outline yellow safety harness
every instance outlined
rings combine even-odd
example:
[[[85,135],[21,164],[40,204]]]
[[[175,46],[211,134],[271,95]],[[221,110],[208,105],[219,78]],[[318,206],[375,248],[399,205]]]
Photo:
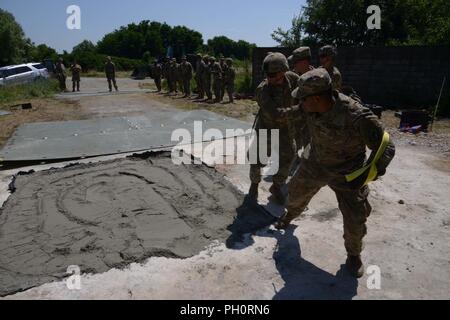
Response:
[[[390,135],[386,132],[384,132],[383,138],[379,148],[373,160],[367,165],[362,168],[361,168],[356,171],[345,176],[347,182],[352,182],[363,174],[369,169],[370,169],[368,176],[364,184],[364,186],[375,179],[377,176],[377,169],[376,165],[379,160],[385,151],[387,146],[389,143],[390,139]]]

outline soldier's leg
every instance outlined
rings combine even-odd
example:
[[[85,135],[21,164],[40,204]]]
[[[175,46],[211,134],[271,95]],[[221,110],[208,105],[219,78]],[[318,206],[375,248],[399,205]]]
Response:
[[[112,79],[115,90],[118,91],[118,88],[115,76],[113,79]]]
[[[303,159],[302,160],[299,168],[288,184],[287,214],[275,225],[279,229],[283,229],[287,228],[290,222],[302,214],[315,194],[323,187],[327,184],[327,181],[320,179],[315,171],[315,167],[309,162]]]
[[[211,84],[211,82],[207,82],[206,85],[206,91],[205,89],[207,96],[207,97],[210,101],[212,99]]]
[[[232,85],[228,85],[227,87],[227,91],[229,99],[229,102],[232,103],[234,102],[234,96],[233,98],[234,92],[234,87]]]
[[[77,91],[80,91],[80,81],[77,81]]]
[[[76,81],[72,81],[72,90],[73,88],[72,92],[75,92],[76,88]]]
[[[363,249],[363,239],[367,232],[366,221],[370,214],[372,209],[367,199],[369,194],[369,188],[366,186],[358,190],[343,190],[330,186],[336,194],[340,209],[343,215],[344,227],[344,238],[346,250],[349,256],[359,257]]]
[[[111,78],[107,78],[109,91],[111,92],[112,90],[112,82]]]
[[[295,155],[293,143],[293,137],[292,139],[288,129],[283,129],[279,131],[280,139],[278,148],[279,160],[278,172],[273,176],[273,183],[279,185],[283,185],[286,181],[289,176],[290,169]]]
[[[158,77],[154,79],[154,81],[158,91],[159,93],[161,90],[161,78],[158,78]]]
[[[188,97],[191,96],[191,79],[188,79],[186,85],[186,92],[185,92]]]

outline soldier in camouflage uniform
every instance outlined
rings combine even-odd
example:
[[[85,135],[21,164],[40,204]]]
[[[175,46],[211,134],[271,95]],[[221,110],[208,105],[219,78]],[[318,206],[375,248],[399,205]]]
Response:
[[[196,82],[197,86],[198,95],[195,99],[204,99],[204,93],[202,77],[204,76],[202,74],[207,65],[204,62],[201,54],[197,54],[196,72],[195,77]]]
[[[66,82],[66,73],[64,63],[62,58],[59,58],[57,63],[55,67],[55,70],[57,81],[58,79],[60,91],[64,92],[67,91]]]
[[[191,64],[186,60],[186,56],[183,56],[181,65],[180,63],[181,75],[183,82],[184,93],[185,93],[184,97],[190,97],[191,93],[191,80],[193,76],[193,68]]]
[[[214,57],[210,57],[210,64],[211,72],[213,80],[213,85],[212,83],[215,98],[214,103],[220,102],[221,95],[222,79],[222,70],[219,63],[218,63]]]
[[[271,134],[270,130],[279,130],[279,165],[278,172],[272,178],[273,184],[270,190],[274,199],[280,204],[284,204],[285,199],[281,189],[288,177],[291,164],[294,157],[293,138],[288,119],[285,110],[291,108],[293,103],[293,99],[291,95],[293,87],[296,85],[299,77],[293,73],[286,73],[289,69],[286,57],[280,53],[271,53],[264,59],[263,66],[263,70],[266,75],[266,79],[260,84],[256,90],[256,99],[260,108],[255,125],[256,133],[260,129],[267,129],[267,150],[270,154],[272,143],[277,143],[271,141]],[[261,168],[264,166],[258,158],[258,163],[250,165],[250,179],[252,184],[248,193],[248,198],[252,201],[256,201],[258,196],[258,186],[261,180]],[[258,148],[258,133],[250,148]]]
[[[207,100],[212,102],[211,82],[211,66],[210,61],[208,56],[205,56],[204,58],[205,68],[202,73],[203,79],[203,86],[205,93],[207,97]]]
[[[331,79],[326,69],[320,68],[308,72],[301,76],[297,88],[293,93],[293,97],[298,98],[305,113],[305,120],[310,138],[309,143],[302,155],[300,166],[288,184],[289,194],[286,214],[275,226],[279,229],[286,229],[290,222],[302,213],[314,195],[323,187],[328,185],[335,193],[343,216],[345,246],[348,256],[346,263],[347,268],[353,276],[359,277],[363,276],[364,269],[361,259],[361,254],[363,247],[363,238],[366,234],[366,221],[371,212],[371,207],[368,201],[369,189],[367,185],[370,180],[369,170],[363,170],[361,175],[349,179],[349,175],[369,163],[374,171],[371,179],[376,179],[385,174],[387,167],[395,155],[395,149],[394,145],[373,113],[356,101],[332,89]],[[366,163],[366,147],[374,151]],[[380,155],[378,159],[374,156],[375,152]]]
[[[291,61],[293,73],[294,72],[299,76],[315,68],[310,64],[311,60],[311,51],[309,47],[300,47],[293,51],[292,55],[288,59]],[[305,124],[302,120],[304,111],[300,108],[299,108],[293,112],[292,117],[292,125],[295,137],[296,144],[297,150],[299,150],[307,145],[310,142],[306,140],[307,136],[304,132],[305,128]],[[298,158],[297,156],[294,168],[298,163]]]
[[[72,73],[72,82],[73,92],[75,92],[75,90],[80,91],[80,85],[82,68],[81,67],[77,62],[75,59],[73,63],[70,68],[70,69]]]
[[[170,64],[168,70],[168,77],[169,93],[176,93],[177,91],[177,80],[178,72],[177,68],[176,59],[174,58],[170,60]]]
[[[233,103],[234,101],[233,95],[234,93],[234,85],[236,73],[234,68],[233,67],[233,61],[231,58],[227,58],[226,61],[226,68],[224,72],[224,77],[223,82],[229,98],[229,103]]]
[[[116,76],[115,74],[116,70],[115,65],[112,61],[111,57],[108,56],[107,58],[107,62],[105,64],[105,72],[108,83],[109,91],[110,93],[112,90],[112,84],[113,84],[116,91],[118,91],[118,87],[116,81]]]
[[[161,78],[163,73],[163,69],[162,64],[155,60],[152,72],[152,74],[155,84],[157,88],[157,92],[161,92],[162,88],[161,83]]]
[[[224,101],[223,100],[225,94],[226,88],[225,78],[228,66],[226,62],[226,60],[221,54],[220,61],[220,65],[222,72],[222,82],[220,94],[220,101]]]
[[[171,85],[169,81],[170,76],[169,74],[170,66],[170,62],[168,58],[167,57],[163,59],[165,60],[164,61],[162,67],[162,75],[164,79],[166,79],[167,84],[168,88],[168,92],[170,92]]]
[[[181,92],[181,93],[185,93],[184,88],[182,75],[181,64],[178,64],[176,60],[176,58],[174,58],[176,67],[176,72],[177,86]]]
[[[336,55],[337,57],[337,52],[336,48],[330,45],[327,45],[319,49],[319,54],[320,62],[321,66],[327,70],[332,80],[333,89],[340,91],[342,87],[342,77],[340,71],[334,66],[335,60]]]

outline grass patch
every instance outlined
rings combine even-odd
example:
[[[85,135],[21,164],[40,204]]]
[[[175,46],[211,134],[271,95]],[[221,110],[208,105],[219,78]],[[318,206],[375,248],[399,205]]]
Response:
[[[0,87],[0,107],[16,102],[27,99],[38,98],[45,98],[50,97],[58,91],[58,84],[56,80],[39,79],[29,84],[27,84],[14,86]]]

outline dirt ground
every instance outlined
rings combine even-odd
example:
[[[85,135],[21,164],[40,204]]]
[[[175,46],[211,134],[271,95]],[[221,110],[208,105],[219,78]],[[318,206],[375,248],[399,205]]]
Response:
[[[81,290],[69,290],[65,281],[51,282],[11,296],[6,299],[309,299],[448,299],[450,290],[450,200],[448,193],[450,182],[450,120],[436,122],[433,132],[419,135],[402,134],[397,131],[398,120],[391,111],[384,113],[382,121],[392,135],[397,146],[397,154],[385,177],[371,184],[370,202],[374,210],[368,220],[368,233],[363,257],[369,272],[380,270],[381,281],[379,290],[370,286],[370,274],[356,281],[344,272],[345,252],[342,236],[342,220],[334,194],[329,188],[323,188],[310,203],[309,208],[286,232],[275,231],[268,221],[261,219],[261,213],[246,210],[247,214],[237,214],[231,225],[232,235],[225,240],[213,236],[200,253],[185,259],[170,257],[152,257],[145,261],[99,273],[85,270],[81,278]],[[50,100],[56,103],[77,106],[79,118],[102,117],[145,113],[148,109],[171,112],[180,109],[203,108],[231,116],[236,116],[251,122],[255,102],[238,101],[235,105],[205,105],[153,93],[134,93],[130,94]],[[240,192],[246,192],[249,185],[247,165],[215,166]],[[0,202],[8,197],[7,187],[17,170],[0,172]],[[69,164],[41,165],[23,169],[40,171]],[[260,200],[267,198],[270,182],[263,182]],[[139,82],[123,79],[131,88],[139,86]],[[104,161],[104,159],[90,159],[79,162]],[[101,80],[92,79],[100,88]],[[37,116],[31,121],[40,121]]]

